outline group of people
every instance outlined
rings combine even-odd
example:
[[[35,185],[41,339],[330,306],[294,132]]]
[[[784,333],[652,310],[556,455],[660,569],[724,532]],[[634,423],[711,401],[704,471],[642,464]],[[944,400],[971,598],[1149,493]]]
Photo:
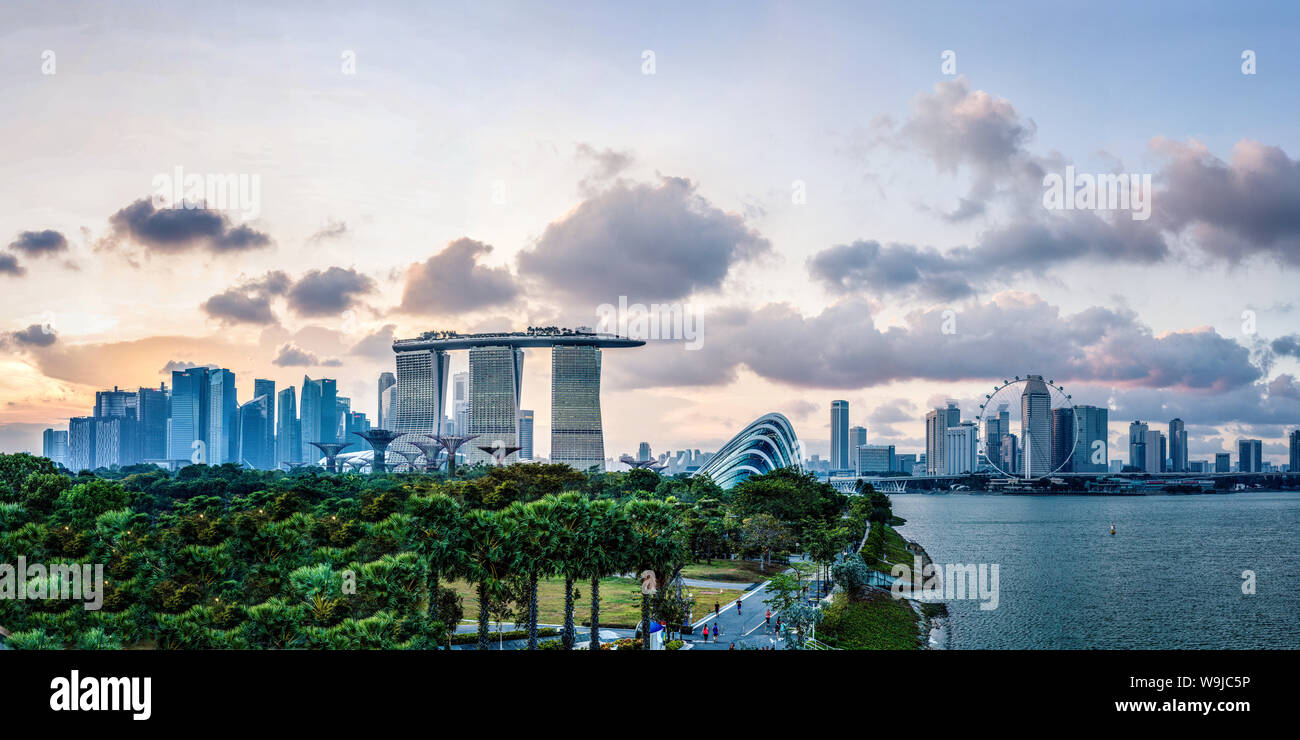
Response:
[[[717,643],[723,634],[723,629],[720,618],[720,604],[716,601],[714,605],[715,620],[712,624],[706,623],[702,628],[702,636],[704,641]],[[765,623],[769,632],[772,628],[772,610],[767,609],[765,615]],[[743,616],[743,600],[737,599],[735,603],[738,616]],[[781,627],[781,618],[778,614],[775,624],[775,630],[779,634]],[[734,640],[729,649],[735,649]],[[759,648],[763,649],[774,649],[772,648]]]

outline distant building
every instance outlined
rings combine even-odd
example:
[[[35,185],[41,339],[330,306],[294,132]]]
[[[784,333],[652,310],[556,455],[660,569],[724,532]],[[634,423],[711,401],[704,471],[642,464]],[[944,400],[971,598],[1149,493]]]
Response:
[[[304,461],[301,434],[301,425],[297,415],[297,406],[294,387],[291,386],[280,391],[278,395],[277,417],[278,432],[276,438],[276,448],[275,463],[277,467],[287,463],[296,463]]]
[[[1052,401],[1050,392],[1041,375],[1029,375],[1021,396],[1021,440],[1023,467],[1027,477],[1040,477],[1053,472],[1051,434],[1052,423],[1051,410]]]
[[[1004,472],[1009,473],[1014,472],[1014,462],[1002,455],[1004,437],[1010,433],[1010,422],[1007,404],[1001,404],[997,416],[991,416],[985,421],[984,451],[986,459],[994,466]]]
[[[518,454],[520,460],[534,460],[534,434],[535,422],[533,410],[521,410],[519,420],[519,445],[521,449]],[[649,454],[648,444],[642,442],[647,458]]]
[[[172,372],[172,392],[169,405],[170,409],[168,429],[168,460],[192,461],[198,453],[195,443],[205,450],[199,461],[207,462],[206,449],[209,427],[208,420],[210,408],[209,397],[210,387],[208,367],[195,367]]]
[[[42,455],[58,465],[68,467],[69,435],[68,430],[55,430],[50,428],[43,431],[42,450]]]
[[[946,429],[945,433],[944,454],[944,475],[959,475],[977,472],[979,468],[978,449],[978,437],[976,425],[972,422],[967,421]]]
[[[375,418],[375,423],[379,428],[390,429],[386,404],[388,400],[388,391],[395,386],[397,382],[394,374],[390,372],[383,372],[379,375],[378,382],[378,391],[377,414]]]
[[[1257,439],[1241,439],[1239,443],[1239,472],[1245,473],[1258,472],[1263,472],[1262,449],[1262,441]]]
[[[850,456],[850,446],[848,433],[849,425],[848,421],[849,409],[849,403],[845,400],[832,400],[830,414],[831,436],[830,467],[832,471],[851,469]]]
[[[859,447],[867,444],[867,431],[865,427],[859,426],[851,426],[848,431],[849,449],[855,451]],[[856,452],[851,453],[851,462],[856,463]]]
[[[452,418],[456,434],[462,435],[467,433],[467,423],[469,404],[468,388],[469,378],[468,372],[456,372],[452,377]]]
[[[165,383],[158,388],[139,388],[137,392],[136,410],[138,425],[140,460],[145,461],[160,461],[168,458],[167,433],[170,411],[170,401]]]
[[[1216,453],[1215,456],[1214,472],[1219,473],[1226,473],[1231,472],[1231,468],[1230,453]]]
[[[1289,448],[1289,472],[1300,472],[1300,428],[1290,432],[1288,436]]]
[[[1128,465],[1134,467],[1145,470],[1147,466],[1146,457],[1147,459],[1146,436],[1149,430],[1148,425],[1140,421],[1132,421],[1129,428],[1129,444]]]
[[[74,417],[69,420],[69,450],[67,467],[75,473],[84,470],[94,470],[96,460],[96,421],[94,417]]]
[[[237,426],[238,410],[235,374],[228,369],[214,369],[209,371],[209,400],[207,448],[207,463],[213,465],[238,461],[238,433]]]
[[[1184,423],[1180,418],[1174,418],[1169,423],[1168,439],[1170,463],[1169,472],[1188,472],[1187,434]]]
[[[1000,451],[1002,460],[1005,462],[1005,467],[1002,468],[1003,472],[1014,475],[1019,474],[1021,467],[1021,460],[1018,435],[1009,433],[1002,435],[1002,447]]]
[[[926,458],[927,474],[945,474],[945,431],[950,427],[957,426],[960,422],[960,409],[954,401],[948,401],[946,408],[937,408],[926,414]]]
[[[864,445],[855,448],[856,454],[856,475],[862,475],[895,471],[895,447],[891,445]]]
[[[1144,439],[1144,458],[1145,464],[1143,471],[1150,474],[1157,474],[1165,472],[1166,438],[1164,434],[1157,430],[1148,430]]]
[[[909,453],[905,454],[896,454],[894,458],[895,462],[894,471],[899,472],[903,472],[911,474],[913,469],[917,462],[917,455],[914,453]]]
[[[267,428],[271,423],[270,409],[271,401],[267,396],[261,395],[240,406],[238,410],[238,449],[235,462],[257,469],[269,469],[273,467],[273,460],[268,456],[267,437]]]
[[[263,449],[259,456],[263,463],[262,469],[270,469],[275,467],[277,445],[276,444],[276,404],[277,398],[275,381],[267,379],[255,379],[253,398],[265,397],[267,405],[267,420],[263,443]],[[241,446],[245,443],[241,440]]]

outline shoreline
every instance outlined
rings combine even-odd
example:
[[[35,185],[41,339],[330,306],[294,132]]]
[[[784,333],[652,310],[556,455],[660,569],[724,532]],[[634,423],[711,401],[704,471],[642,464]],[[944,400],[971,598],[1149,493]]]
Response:
[[[921,602],[915,599],[906,599],[919,618],[918,634],[924,650],[947,650],[949,645],[951,636],[949,623],[951,619],[945,602]],[[922,567],[934,564],[932,559],[921,544],[900,534],[910,550],[921,558]],[[931,616],[925,612],[924,604],[938,604],[943,607],[942,613]]]

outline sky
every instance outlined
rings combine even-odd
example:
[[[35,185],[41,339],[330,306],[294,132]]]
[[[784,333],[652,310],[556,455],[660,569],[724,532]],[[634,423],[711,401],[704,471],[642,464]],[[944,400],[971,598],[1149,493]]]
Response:
[[[170,369],[196,363],[232,368],[247,401],[254,376],[301,388],[302,376],[339,378],[339,392],[374,417],[377,374],[393,370],[392,340],[432,329],[479,331],[596,324],[602,304],[672,305],[699,317],[703,338],[605,352],[602,399],[607,453],[716,447],[764,412],[786,413],[810,454],[828,454],[830,400],[844,399],[872,442],[923,451],[925,410],[951,397],[971,419],[993,383],[1038,372],[1066,386],[1076,402],[1110,407],[1111,458],[1125,458],[1128,421],[1186,421],[1192,461],[1235,450],[1238,438],[1262,438],[1266,460],[1285,462],[1285,433],[1300,426],[1300,135],[1297,131],[1300,11],[1291,3],[985,3],[392,3],[54,4],[14,2],[0,9],[0,450],[39,450],[41,430],[90,412],[95,390],[170,382]],[[1043,206],[1045,176],[1076,172],[1151,176],[1150,218],[1119,210],[1054,210]],[[204,198],[201,208],[179,208],[158,193],[180,173],[243,176],[244,205]],[[537,454],[549,452],[549,351],[526,353],[522,406],[537,413]]]

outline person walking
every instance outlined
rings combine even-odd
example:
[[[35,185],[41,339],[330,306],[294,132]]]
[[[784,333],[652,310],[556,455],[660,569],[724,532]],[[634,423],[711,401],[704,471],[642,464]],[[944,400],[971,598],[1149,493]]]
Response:
[[[722,635],[722,628],[720,623],[716,623],[714,629],[714,641],[717,642],[718,638]]]
[[[709,627],[706,623],[703,628],[703,638],[706,643],[709,641]]]
[[[741,616],[741,613],[743,605],[743,599],[739,597],[736,601],[737,611],[738,616]]]
[[[720,606],[719,602],[715,601],[715,618],[719,617],[720,615]]]
[[[765,625],[770,627],[771,623],[771,610],[767,608],[765,616]]]

